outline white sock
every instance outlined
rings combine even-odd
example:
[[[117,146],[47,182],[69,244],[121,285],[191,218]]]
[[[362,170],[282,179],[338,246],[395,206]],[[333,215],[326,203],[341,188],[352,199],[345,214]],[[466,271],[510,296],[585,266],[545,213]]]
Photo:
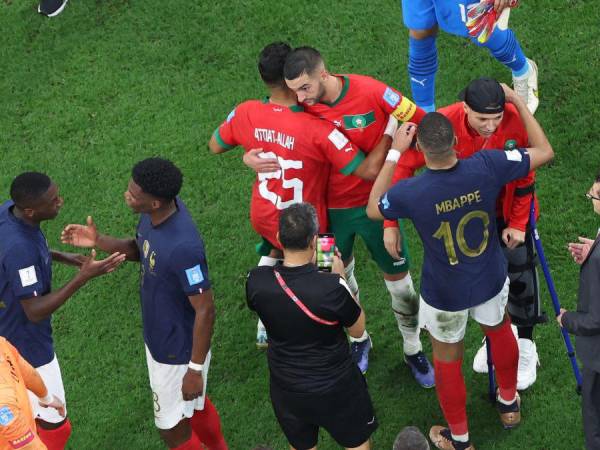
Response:
[[[266,333],[266,329],[264,325],[260,319],[259,319],[257,323],[257,333],[262,333],[262,332]]]
[[[351,336],[349,336],[349,340],[352,342],[363,342],[367,340],[369,336],[368,332],[365,329],[362,336],[358,338],[355,338]]]
[[[275,258],[267,256],[261,256],[258,263],[258,266],[275,266],[279,260],[278,258]],[[260,319],[259,318],[257,325],[257,334],[259,334],[266,333],[266,329],[264,325]]]
[[[469,433],[468,433],[461,435],[456,435],[451,433],[452,438],[456,441],[461,442],[465,442],[465,443],[469,441]]]
[[[356,279],[354,275],[355,259],[353,258],[351,262],[345,267],[345,275],[347,284],[357,301],[359,301],[359,288]]]
[[[279,260],[279,259],[268,256],[261,256],[260,260],[259,258],[258,266],[275,266]]]
[[[503,399],[500,395],[499,392],[497,396],[497,401],[507,406],[513,404],[516,400],[516,393],[515,396],[512,400],[508,401]]]
[[[410,356],[422,351],[422,346],[420,340],[420,330],[418,326],[418,321],[419,299],[414,289],[410,272],[403,279],[396,281],[391,281],[385,280],[386,286],[392,297],[392,307],[398,326],[403,338],[403,349],[405,354]]]

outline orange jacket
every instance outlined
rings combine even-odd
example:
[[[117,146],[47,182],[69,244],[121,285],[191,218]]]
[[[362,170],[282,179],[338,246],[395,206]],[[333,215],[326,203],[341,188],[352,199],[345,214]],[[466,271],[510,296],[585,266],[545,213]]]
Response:
[[[469,126],[462,101],[437,110],[449,119],[453,126],[457,141],[455,148],[459,159],[465,159],[471,156],[477,151],[485,149],[497,149],[504,150],[507,142],[513,140],[517,148],[526,148],[528,144],[528,136],[517,109],[511,104],[507,103],[502,121],[494,134],[488,138],[484,138]],[[535,172],[531,171],[527,176],[508,183],[500,194],[498,200],[498,217],[502,218],[508,227],[525,231],[528,223],[531,200],[534,195]],[[422,152],[409,148],[401,157],[394,173],[393,183],[405,178],[413,177],[416,170],[426,165]],[[393,221],[385,221],[385,227],[398,225]],[[536,211],[538,211],[537,198],[536,199]]]
[[[39,397],[45,397],[48,392],[43,381],[35,369],[21,357],[18,352],[4,337],[0,337],[0,450],[11,450],[15,449],[30,450],[43,450],[47,448],[41,441],[36,433],[36,427],[27,391],[29,389]]]

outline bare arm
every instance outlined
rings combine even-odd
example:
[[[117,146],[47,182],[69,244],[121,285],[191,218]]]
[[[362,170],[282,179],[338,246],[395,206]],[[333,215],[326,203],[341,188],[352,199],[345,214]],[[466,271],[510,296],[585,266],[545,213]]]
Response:
[[[59,289],[42,296],[21,300],[21,304],[28,319],[33,322],[36,323],[49,317],[55,311],[63,305],[73,294],[87,283],[92,278],[111,272],[125,260],[125,255],[118,253],[114,253],[103,260],[95,260],[96,253],[93,249],[91,254],[81,266],[80,270],[72,279]]]
[[[380,211],[378,206],[379,200],[383,195],[390,188],[396,167],[397,161],[392,161],[386,160],[371,190],[367,207],[367,216],[373,220],[383,220],[384,218]],[[412,123],[406,122],[397,131],[393,141],[392,148],[399,151],[401,153],[409,148],[416,131],[416,126]]]
[[[542,128],[527,107],[521,98],[509,87],[505,84],[501,84],[505,93],[506,101],[514,104],[517,109],[528,134],[530,145],[531,147],[527,149],[530,159],[530,170],[534,170],[538,167],[550,161],[554,156],[554,152]]]
[[[223,153],[228,151],[232,148],[226,148],[220,145],[217,140],[214,134],[213,134],[210,139],[208,145],[209,148],[212,153],[217,154]]]
[[[105,235],[99,234],[91,216],[87,216],[87,225],[71,224],[67,225],[63,230],[61,234],[61,241],[62,243],[85,248],[97,247],[108,253],[122,253],[128,261],[139,261],[139,251],[135,239],[120,239]]]
[[[353,298],[361,310],[361,312],[357,320],[351,326],[347,328],[347,332],[351,337],[355,338],[359,338],[363,335],[366,328],[366,319],[364,311],[352,293],[348,288],[348,292]],[[344,267],[339,250],[336,249],[336,253],[333,259],[332,273],[338,274],[344,281],[346,280]]]
[[[357,320],[354,324],[347,328],[347,331],[350,336],[354,338],[358,338],[362,337],[365,331],[366,327],[366,319],[364,311],[361,308],[361,312]]]
[[[78,267],[80,267],[86,259],[87,259],[85,255],[78,254],[74,253],[57,251],[55,249],[50,251],[53,262],[58,262],[67,265]]]
[[[388,135],[384,134],[375,147],[355,170],[353,174],[365,180],[374,180],[379,173],[384,162],[391,144],[393,140]]]
[[[188,297],[191,304],[195,311],[195,318],[193,330],[193,338],[191,362],[198,364],[204,364],[206,357],[209,352],[215,318],[215,310],[212,291],[213,290],[209,289],[199,294]],[[189,369],[183,377],[182,392],[184,400],[192,400],[202,395],[204,383],[202,372]]]

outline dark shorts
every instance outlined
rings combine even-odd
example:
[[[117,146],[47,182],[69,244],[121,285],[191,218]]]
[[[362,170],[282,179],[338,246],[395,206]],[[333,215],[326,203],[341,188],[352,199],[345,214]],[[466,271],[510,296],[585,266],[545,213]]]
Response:
[[[341,447],[357,447],[367,441],[378,426],[365,379],[355,366],[347,381],[341,383],[331,390],[323,393],[313,394],[296,393],[283,390],[271,381],[270,390],[273,409],[280,425],[289,443],[297,450],[307,450],[317,445],[319,428],[324,428]]]

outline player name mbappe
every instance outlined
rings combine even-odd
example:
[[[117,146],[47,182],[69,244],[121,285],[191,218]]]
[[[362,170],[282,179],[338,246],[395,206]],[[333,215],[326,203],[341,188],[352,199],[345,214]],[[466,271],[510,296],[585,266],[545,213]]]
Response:
[[[476,191],[469,193],[461,195],[452,199],[445,200],[436,204],[436,212],[437,214],[450,212],[454,210],[473,203],[478,203],[482,201],[480,191],[476,189]]]
[[[255,128],[254,132],[254,136],[257,141],[271,143],[275,143],[288,150],[293,150],[294,146],[294,142],[295,138],[293,136],[289,136],[281,132],[276,131],[271,129]]]

